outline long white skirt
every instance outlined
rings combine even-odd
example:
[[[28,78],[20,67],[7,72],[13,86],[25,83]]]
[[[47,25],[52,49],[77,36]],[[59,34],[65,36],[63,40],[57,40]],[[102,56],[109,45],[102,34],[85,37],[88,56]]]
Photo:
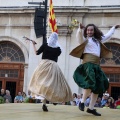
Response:
[[[32,96],[37,95],[41,96],[47,99],[48,101],[53,102],[67,102],[72,100],[72,93],[70,88],[62,72],[56,62],[55,62],[51,60],[44,59],[43,61],[42,59],[39,65],[35,70],[30,81],[29,88],[30,92],[31,90]]]

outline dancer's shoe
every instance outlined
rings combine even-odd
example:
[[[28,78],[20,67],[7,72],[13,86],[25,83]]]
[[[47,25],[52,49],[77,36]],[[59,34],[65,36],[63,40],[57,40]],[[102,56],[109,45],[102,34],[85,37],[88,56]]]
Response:
[[[42,107],[43,111],[48,112],[48,111],[47,107],[44,103]]]
[[[95,110],[97,109],[94,109],[92,110],[88,108],[86,112],[92,114],[96,116],[100,116],[102,115]]]
[[[79,105],[79,109],[82,111],[84,111],[85,106],[83,102],[82,104],[80,101]]]
[[[53,103],[53,105],[57,105],[57,103]]]

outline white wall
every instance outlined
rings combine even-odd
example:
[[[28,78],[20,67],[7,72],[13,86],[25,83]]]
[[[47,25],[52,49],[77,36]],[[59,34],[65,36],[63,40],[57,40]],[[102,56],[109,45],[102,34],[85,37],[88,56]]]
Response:
[[[109,5],[120,5],[120,0],[51,0],[53,1],[53,5],[56,6],[94,6]],[[3,6],[1,7],[12,6],[36,6],[34,5],[28,4],[28,2],[41,2],[46,0],[0,0],[0,7]],[[49,0],[48,0],[48,4],[49,4]]]

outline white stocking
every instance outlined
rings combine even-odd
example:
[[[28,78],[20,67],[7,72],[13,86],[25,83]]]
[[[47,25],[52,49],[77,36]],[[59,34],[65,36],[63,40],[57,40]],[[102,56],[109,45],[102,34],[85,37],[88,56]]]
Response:
[[[46,105],[46,100],[45,97],[42,101],[43,104]]]
[[[89,109],[93,110],[94,108],[94,106],[96,102],[98,95],[99,94],[96,94],[92,93],[91,96],[90,104],[89,105]]]
[[[87,97],[90,95],[91,91],[90,89],[83,89],[83,96],[81,102],[82,103],[84,103],[85,102]]]

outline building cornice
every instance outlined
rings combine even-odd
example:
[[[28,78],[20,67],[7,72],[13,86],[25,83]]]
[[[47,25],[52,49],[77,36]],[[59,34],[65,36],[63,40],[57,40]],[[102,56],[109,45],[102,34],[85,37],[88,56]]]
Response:
[[[108,7],[92,6],[84,6],[86,7],[80,6],[73,6],[75,7],[71,6],[58,6],[54,7],[55,14],[56,13],[117,13],[115,12],[119,13],[120,11],[120,7]],[[35,6],[30,7],[32,6],[15,7],[14,6],[12,7],[0,7],[0,13],[33,13],[35,12],[35,8],[39,8]],[[48,8],[48,13],[49,11],[49,6]]]

